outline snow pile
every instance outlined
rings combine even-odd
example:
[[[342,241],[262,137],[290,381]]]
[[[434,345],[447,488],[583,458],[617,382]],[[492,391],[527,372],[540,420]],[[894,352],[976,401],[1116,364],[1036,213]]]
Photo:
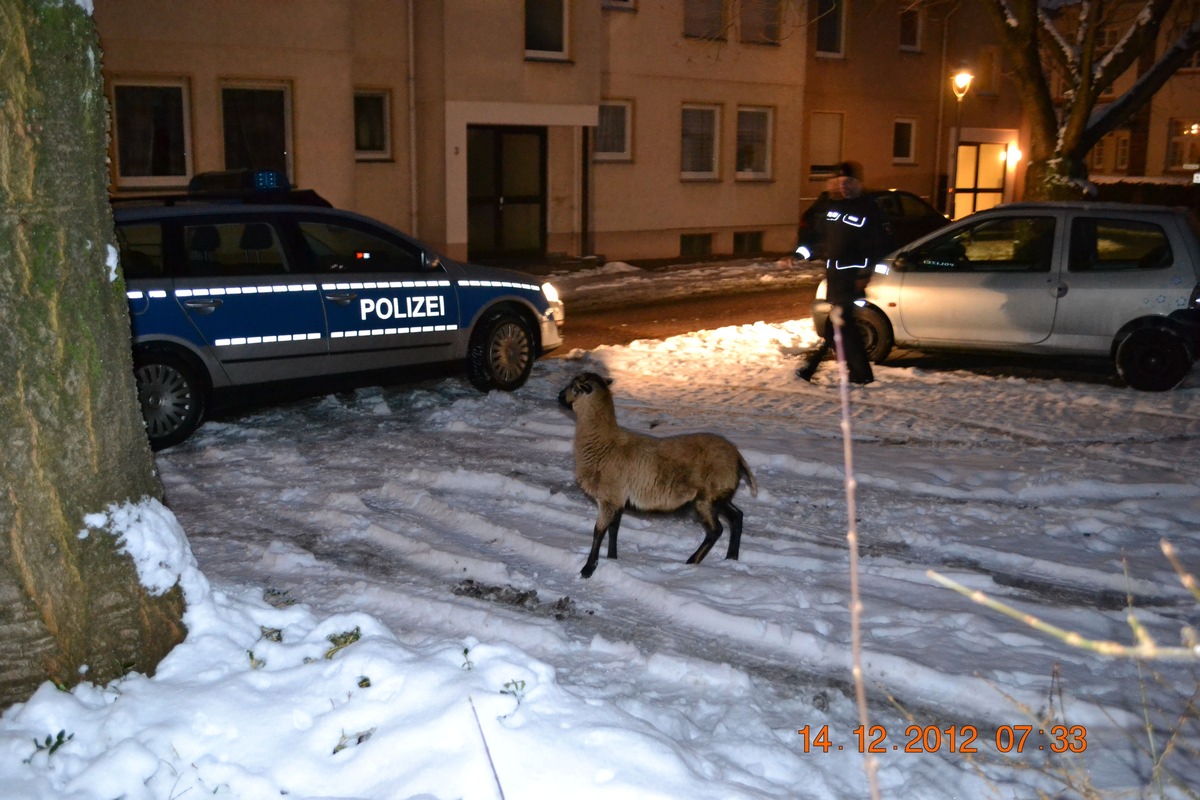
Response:
[[[184,574],[190,636],[155,675],[63,693],[48,685],[0,718],[0,782],[5,800],[232,798],[606,798],[798,798],[826,800],[868,796],[859,748],[877,743],[886,798],[1026,798],[1088,784],[1127,797],[1150,785],[1148,723],[1171,787],[1200,787],[1195,665],[1108,661],[1057,642],[932,583],[928,568],[1085,637],[1129,642],[1126,597],[1150,636],[1171,646],[1199,613],[1158,546],[1168,538],[1191,569],[1200,573],[1199,389],[1147,395],[1094,381],[882,366],[876,384],[851,392],[862,566],[864,657],[874,730],[860,730],[852,695],[840,403],[830,368],[811,385],[795,380],[796,355],[816,341],[809,321],[724,328],[539,361],[530,383],[515,393],[478,394],[460,377],[363,390],[237,413],[207,423],[191,441],[158,456],[170,507],[187,533],[198,572],[161,508],[111,509],[88,524],[117,530],[151,575]],[[578,577],[590,543],[594,506],[573,483],[570,415],[555,402],[559,389],[584,368],[610,374],[621,424],[657,434],[713,429],[735,441],[755,470],[760,495],[738,497],[746,518],[741,560],[683,564],[703,536],[691,515],[624,515],[620,560],[602,559],[592,580]],[[645,271],[608,271],[612,291],[635,297]]]

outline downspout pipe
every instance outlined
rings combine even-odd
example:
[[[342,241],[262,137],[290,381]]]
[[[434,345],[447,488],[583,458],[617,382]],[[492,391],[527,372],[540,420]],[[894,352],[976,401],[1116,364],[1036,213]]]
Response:
[[[417,134],[416,109],[415,34],[414,28],[415,14],[414,7],[416,0],[407,0],[406,8],[407,50],[406,82],[407,96],[409,180],[410,190],[410,213],[409,234],[419,238],[418,222],[419,218],[418,161],[416,138]]]

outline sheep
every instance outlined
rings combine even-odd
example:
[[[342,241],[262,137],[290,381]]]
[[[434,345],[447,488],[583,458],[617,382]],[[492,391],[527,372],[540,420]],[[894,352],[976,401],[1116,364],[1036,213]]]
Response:
[[[559,394],[559,402],[576,413],[574,452],[576,480],[585,493],[599,504],[591,549],[580,575],[587,580],[597,567],[601,542],[608,533],[608,558],[617,559],[617,534],[623,511],[627,506],[641,511],[673,511],[692,504],[700,518],[706,535],[698,549],[687,560],[688,565],[701,562],[724,531],[717,515],[725,516],[731,531],[726,559],[738,560],[743,514],[731,501],[743,477],[754,495],[758,494],[754,476],[738,449],[724,437],[711,433],[697,433],[658,438],[619,428],[609,387],[611,380],[587,371],[574,378]]]

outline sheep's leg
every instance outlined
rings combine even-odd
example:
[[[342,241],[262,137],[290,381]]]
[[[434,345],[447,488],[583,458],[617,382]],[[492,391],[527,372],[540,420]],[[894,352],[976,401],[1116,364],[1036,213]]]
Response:
[[[609,558],[616,558],[616,534],[620,519],[622,509],[609,503],[599,502],[599,510],[594,532],[592,546],[587,559],[581,573],[582,578],[589,578],[594,572],[598,563],[600,547],[606,533],[611,533],[609,551]]]
[[[742,531],[743,515],[740,509],[728,500],[718,504],[718,509],[728,520],[730,528],[730,539],[726,559],[737,560],[739,556],[740,540]]]
[[[698,564],[703,560],[719,538],[723,530],[719,520],[716,516],[711,505],[706,503],[702,504],[698,502],[696,507],[701,519],[706,535],[699,548],[687,560],[686,564]]]
[[[623,513],[623,509],[618,508],[613,515],[612,520],[608,527],[608,550],[607,557],[611,559],[617,559],[617,536],[619,527]]]

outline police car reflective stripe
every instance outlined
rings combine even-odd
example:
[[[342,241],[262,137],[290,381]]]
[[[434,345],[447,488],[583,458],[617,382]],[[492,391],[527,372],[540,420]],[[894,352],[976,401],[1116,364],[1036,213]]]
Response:
[[[308,333],[306,334],[288,334],[218,339],[214,340],[214,345],[218,347],[259,344],[267,344],[314,340],[323,338],[321,333]]]
[[[330,334],[332,339],[392,335],[399,335],[423,333],[451,331],[459,330],[459,325],[445,325],[413,326],[411,327],[355,330],[345,331],[335,331]]]
[[[465,280],[457,282],[460,287],[481,288],[512,288],[525,290],[535,292],[541,292],[541,287],[538,285],[506,281],[480,280]]]
[[[238,295],[247,295],[276,293],[317,291],[316,284],[290,284],[288,285],[229,287],[221,287],[190,289],[176,289],[174,293],[177,298]]]
[[[338,290],[342,291],[349,290],[358,290],[402,288],[447,287],[451,285],[449,280],[430,280],[426,281],[418,280],[400,281],[358,282],[343,282],[322,284],[320,288],[324,291]]]

